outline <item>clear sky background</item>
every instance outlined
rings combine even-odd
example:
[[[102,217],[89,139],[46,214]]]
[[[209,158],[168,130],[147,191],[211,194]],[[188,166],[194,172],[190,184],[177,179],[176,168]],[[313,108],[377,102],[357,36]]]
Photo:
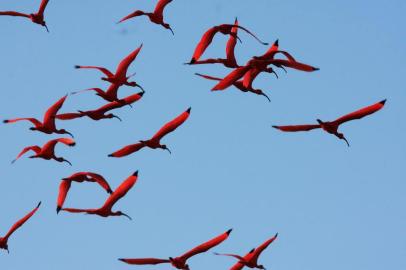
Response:
[[[120,60],[143,42],[144,47],[129,71],[138,73],[135,78],[146,90],[144,97],[131,108],[127,107],[114,111],[125,121],[109,120],[95,122],[88,119],[56,123],[75,134],[77,147],[57,146],[57,153],[73,162],[73,167],[55,162],[22,158],[13,165],[9,164],[24,146],[43,143],[58,136],[29,131],[29,122],[1,126],[0,185],[0,234],[4,235],[13,223],[28,212],[41,200],[43,204],[35,216],[9,239],[10,256],[3,250],[0,255],[0,268],[6,270],[39,269],[43,270],[92,269],[170,269],[169,265],[153,266],[128,266],[116,260],[121,257],[174,257],[230,228],[235,228],[229,239],[211,251],[244,254],[279,231],[279,238],[262,255],[260,262],[272,270],[406,269],[405,164],[406,160],[405,93],[405,25],[406,1],[280,1],[273,0],[241,1],[210,0],[202,1],[175,0],[165,10],[166,21],[172,25],[175,35],[141,17],[117,26],[115,22],[136,9],[153,10],[156,1],[101,1],[93,0],[61,1],[51,0],[46,10],[46,19],[51,33],[23,18],[0,17],[0,78],[1,84],[0,115],[1,119],[24,116],[41,117],[47,108],[66,93],[90,87],[107,87],[96,71],[73,69],[74,64],[99,65],[114,69]],[[242,93],[232,88],[223,92],[209,92],[214,83],[194,76],[195,71],[221,77],[229,72],[222,66],[185,66],[202,34],[213,25],[232,23],[237,15],[241,25],[255,31],[260,38],[271,43],[279,37],[281,49],[289,51],[299,60],[321,68],[319,72],[307,73],[290,70],[287,75],[282,71],[278,80],[272,74],[261,75],[255,82],[256,87],[264,89],[273,100],[270,104],[263,97]],[[78,171],[93,171],[103,174],[114,188],[136,170],[140,170],[138,183],[114,208],[132,215],[133,221],[118,217],[105,218],[62,212],[56,216],[56,200],[60,179]],[[385,108],[372,116],[340,127],[351,143],[350,148],[336,138],[321,131],[291,134],[278,132],[271,125],[315,123],[315,119],[332,120],[339,116],[379,101],[388,98]],[[106,155],[123,146],[151,136],[165,123],[185,110],[192,105],[192,114],[183,126],[163,140],[172,150],[172,156],[165,151],[145,149],[131,156],[119,159],[110,159]],[[89,208],[101,206],[108,195],[95,184],[74,184],[65,205],[70,207]],[[217,257],[209,253],[193,257],[189,262],[192,269],[228,269],[234,262],[232,258]],[[69,97],[60,112],[98,108],[105,101],[89,93]],[[267,48],[241,32],[242,44],[237,45],[236,54],[241,65],[252,56],[262,54]],[[36,11],[40,0],[23,1],[1,0],[0,10]],[[227,37],[218,36],[203,57],[223,57]],[[126,87],[119,91],[121,98],[139,90]]]

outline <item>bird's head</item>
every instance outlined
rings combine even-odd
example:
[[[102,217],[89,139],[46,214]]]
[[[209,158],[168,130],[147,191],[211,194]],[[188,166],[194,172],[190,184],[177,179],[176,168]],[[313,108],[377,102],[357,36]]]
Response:
[[[35,127],[30,127],[29,130],[34,131],[38,129]]]
[[[122,119],[116,115],[115,115],[111,113],[111,114],[106,115],[106,117],[110,119],[115,118],[116,118],[120,121],[122,121]]]
[[[349,148],[350,146],[350,145],[348,141],[345,137],[343,133],[337,133],[336,136],[340,139],[344,140],[346,143]]]
[[[169,148],[165,145],[160,145],[160,148],[165,149],[163,150],[167,150],[171,155],[171,152]]]
[[[138,86],[136,82],[134,81],[130,81],[132,82],[127,82],[126,85],[131,87],[135,87]]]
[[[266,268],[262,265],[258,265],[257,268],[260,269],[266,270]]]
[[[324,123],[322,120],[318,119],[315,120],[321,125],[325,124]]]
[[[168,23],[164,23],[163,26],[165,28],[170,30],[173,35],[174,35],[174,32],[170,25]]]

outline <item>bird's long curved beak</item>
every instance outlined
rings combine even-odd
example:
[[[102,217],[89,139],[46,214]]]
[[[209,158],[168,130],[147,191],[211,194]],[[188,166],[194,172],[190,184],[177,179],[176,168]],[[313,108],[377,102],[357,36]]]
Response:
[[[66,135],[67,133],[70,137],[71,135],[71,138],[74,138],[73,134],[69,133],[71,132],[66,132]]]
[[[175,35],[174,32],[171,27],[167,28],[171,31],[172,35]]]
[[[350,147],[350,145],[348,141],[345,137],[341,138],[346,142],[347,146]]]
[[[270,103],[271,101],[270,99],[269,96],[262,92],[261,95],[262,95],[267,98]]]
[[[71,167],[72,165],[73,164],[69,161],[65,159],[62,161],[65,162],[69,164]]]
[[[137,87],[141,89],[144,94],[145,92],[145,91],[143,87],[137,83],[136,86]]]
[[[50,32],[46,24],[44,26],[46,29],[49,34]]]
[[[117,118],[121,123],[122,121],[123,120],[119,117],[115,115],[113,115],[113,118]],[[129,105],[130,105],[130,104],[129,103]]]
[[[171,149],[165,148],[165,150],[166,150],[171,154],[172,154],[170,150]]]
[[[124,213],[121,214],[126,217],[130,220],[132,220],[132,218],[128,215]]]

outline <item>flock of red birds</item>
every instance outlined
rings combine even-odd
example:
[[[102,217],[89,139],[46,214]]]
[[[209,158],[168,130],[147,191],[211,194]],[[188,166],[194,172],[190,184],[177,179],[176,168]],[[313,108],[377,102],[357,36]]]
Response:
[[[190,61],[186,65],[219,64],[231,69],[230,73],[222,78],[196,73],[200,77],[218,82],[211,91],[221,91],[233,86],[241,91],[263,96],[270,100],[263,90],[254,88],[253,83],[258,75],[263,72],[276,74],[275,67],[285,71],[289,68],[307,72],[317,71],[319,69],[310,65],[299,62],[288,52],[280,50],[277,39],[262,56],[254,56],[244,65],[238,64],[234,51],[237,41],[241,41],[237,31],[242,30],[254,38],[263,45],[267,45],[248,29],[240,25],[236,18],[234,24],[225,24],[214,26],[206,31],[197,45]],[[70,138],[66,137],[54,139],[47,142],[42,146],[34,145],[25,147],[12,162],[14,162],[30,150],[35,153],[28,158],[39,158],[72,164],[63,157],[57,157],[55,153],[55,146],[59,143],[74,147],[75,142],[71,133],[64,129],[57,129],[56,120],[70,120],[83,117],[88,117],[93,120],[117,118],[121,121],[119,117],[109,111],[130,105],[143,98],[144,90],[136,81],[129,81],[135,74],[128,75],[128,69],[142,49],[142,44],[122,60],[114,73],[104,67],[76,65],[76,69],[96,69],[105,75],[101,79],[111,84],[105,91],[99,88],[92,88],[70,93],[72,95],[86,91],[93,91],[108,103],[101,107],[93,110],[68,113],[58,113],[69,95],[66,95],[53,104],[45,113],[42,121],[32,117],[23,117],[4,120],[3,123],[15,123],[21,121],[29,121],[33,125],[30,130],[42,132],[48,134],[68,134]],[[112,211],[113,206],[137,183],[138,170],[127,178],[113,191],[108,182],[102,175],[92,172],[78,172],[61,179],[57,201],[57,213],[64,211],[72,213],[84,213],[98,215],[102,217],[119,216],[131,217],[121,211]],[[109,194],[101,208],[91,209],[64,208],[64,203],[72,183],[95,182]],[[379,102],[343,116],[331,122],[317,119],[317,124],[277,126],[272,126],[280,131],[289,132],[307,131],[319,128],[350,144],[343,134],[338,132],[339,126],[345,122],[361,118],[374,113],[383,108],[386,100]],[[150,138],[122,147],[107,156],[118,158],[130,155],[146,147],[154,149],[159,148],[171,152],[167,146],[160,142],[164,137],[178,128],[189,118],[191,111],[190,107],[175,118],[164,125]],[[128,264],[139,265],[169,263],[177,269],[189,269],[187,262],[191,257],[204,252],[220,244],[228,238],[232,230],[231,229],[177,257],[169,257],[168,259],[146,258],[118,259]],[[232,254],[214,254],[236,258],[237,262],[230,270],[237,270],[246,267],[252,268],[265,269],[263,265],[258,264],[258,259],[261,253],[277,238],[277,234],[243,256]],[[121,19],[119,23],[144,15],[148,16],[151,22],[160,25],[174,33],[170,25],[164,21],[163,13],[165,8],[172,0],[159,0],[154,11],[150,13],[137,10]],[[218,58],[200,59],[210,45],[217,32],[230,37],[226,45],[226,58]],[[49,32],[44,17],[44,13],[49,0],[42,0],[39,10],[35,13],[28,14],[12,11],[1,11],[0,16],[15,16],[28,18],[34,23],[41,25]],[[6,235],[0,238],[0,248],[8,250],[8,240],[11,235],[36,213],[40,206],[41,201],[33,210],[12,226]],[[122,98],[118,98],[118,91],[122,85],[141,88],[141,92]],[[283,55],[284,59],[274,58],[279,55]]]

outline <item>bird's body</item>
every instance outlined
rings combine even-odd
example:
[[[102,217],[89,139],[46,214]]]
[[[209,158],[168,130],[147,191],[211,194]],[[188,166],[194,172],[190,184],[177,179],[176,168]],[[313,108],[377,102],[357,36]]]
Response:
[[[102,77],[101,79],[109,82],[116,87],[115,91],[116,93],[119,86],[125,85],[133,87],[141,87],[135,82],[130,82],[127,80],[135,74],[128,76],[127,73],[128,69],[131,64],[136,58],[141,50],[143,45],[141,44],[138,48],[133,51],[120,62],[117,68],[115,74],[106,68],[97,66],[86,66],[76,65],[75,68],[78,69],[96,69],[102,72],[106,77]],[[92,88],[99,94],[104,98],[102,93],[96,90],[98,88]],[[111,101],[117,100],[116,96],[115,99],[108,99]],[[112,88],[110,91],[114,92]]]
[[[73,137],[73,135],[64,129],[57,129],[55,123],[55,117],[60,108],[61,108],[67,97],[67,95],[66,95],[60,99],[47,110],[44,116],[44,118],[42,122],[39,120],[35,118],[22,118],[8,119],[3,121],[3,123],[13,123],[21,121],[28,121],[30,122],[35,126],[30,128],[30,130],[39,131],[48,134],[56,133],[57,134],[67,134]]]
[[[216,255],[233,257],[234,258],[238,259],[238,262],[229,269],[232,270],[240,270],[245,267],[251,268],[264,269],[266,268],[262,265],[258,264],[258,259],[261,254],[271,243],[275,241],[278,235],[277,233],[276,235],[271,238],[267,240],[262,244],[256,248],[253,249],[243,257],[235,254],[223,254],[215,253]]]
[[[180,256],[176,257],[169,257],[169,259],[148,258],[126,259],[119,259],[119,260],[128,264],[137,265],[154,265],[164,263],[170,263],[174,267],[178,269],[185,270],[189,270],[189,265],[187,264],[187,260],[196,255],[202,253],[206,252],[212,248],[220,244],[228,238],[232,230],[232,228],[222,234],[194,248]]]
[[[39,202],[37,206],[25,216],[14,224],[10,229],[7,234],[3,237],[0,237],[0,249],[4,249],[8,251],[8,240],[11,235],[18,229],[29,219],[34,215],[39,208],[41,204],[41,202]]]
[[[128,15],[121,19],[118,23],[121,23],[127,20],[140,16],[147,16],[151,22],[160,25],[169,30],[174,34],[173,30],[172,29],[169,24],[164,22],[164,18],[163,14],[165,7],[173,0],[159,0],[154,10],[154,12],[146,12],[139,10],[137,10]]]
[[[109,155],[109,157],[123,157],[131,154],[138,151],[144,147],[148,147],[154,149],[160,148],[166,150],[170,152],[166,145],[161,144],[161,139],[166,135],[172,132],[185,122],[188,118],[190,114],[191,108],[188,108],[187,110],[171,121],[165,124],[151,139],[147,140],[142,140],[135,144],[128,145],[117,151]]]
[[[0,11],[0,16],[12,16],[29,18],[32,22],[40,25],[46,28],[46,29],[49,33],[45,20],[44,19],[44,12],[49,0],[42,0],[38,11],[35,13],[28,14],[12,11]]]
[[[85,209],[67,208],[63,208],[59,210],[75,213],[84,213],[96,215],[103,217],[116,216],[125,216],[131,219],[128,215],[120,211],[112,211],[112,208],[116,202],[126,195],[129,190],[134,186],[138,178],[138,170],[134,173],[121,183],[121,184],[108,198],[105,202],[102,207],[95,209]]]
[[[29,158],[39,158],[47,160],[52,160],[50,159],[60,162],[66,162],[71,165],[72,165],[70,162],[62,157],[56,157],[55,152],[55,147],[57,143],[62,143],[69,146],[74,146],[76,142],[72,139],[68,138],[59,138],[57,139],[51,140],[47,142],[44,146],[40,147],[36,145],[32,146],[25,147],[12,162],[13,163],[28,151],[34,151],[35,155],[30,156]]]
[[[273,126],[273,127],[282,131],[289,132],[309,131],[311,130],[320,128],[329,133],[336,136],[338,138],[344,140],[349,147],[349,144],[343,133],[339,133],[338,129],[340,125],[346,122],[362,118],[366,116],[374,113],[378,111],[384,107],[386,99],[379,102],[356,111],[343,116],[333,121],[327,122],[322,121],[319,119],[317,119],[318,124],[301,125],[279,126]]]

